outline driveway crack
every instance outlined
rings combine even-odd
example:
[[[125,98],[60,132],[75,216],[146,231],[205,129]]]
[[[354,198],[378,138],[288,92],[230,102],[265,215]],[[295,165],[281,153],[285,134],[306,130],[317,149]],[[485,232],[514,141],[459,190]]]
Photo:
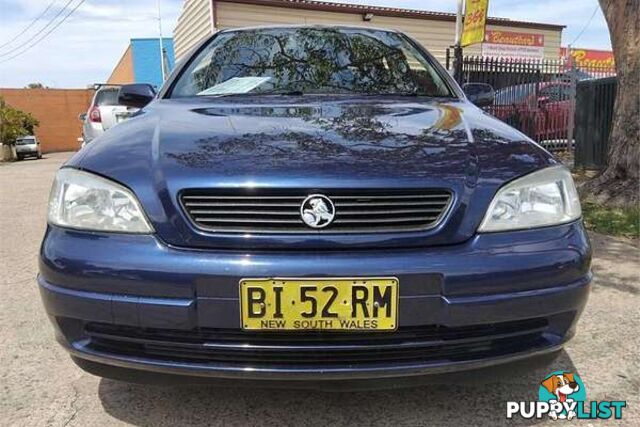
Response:
[[[75,382],[71,382],[71,386],[74,394],[70,405],[73,411],[71,415],[68,419],[68,420],[63,423],[63,426],[65,427],[71,423],[76,417],[79,412],[79,408],[77,407],[76,406],[77,402],[79,399],[79,392],[75,384]]]

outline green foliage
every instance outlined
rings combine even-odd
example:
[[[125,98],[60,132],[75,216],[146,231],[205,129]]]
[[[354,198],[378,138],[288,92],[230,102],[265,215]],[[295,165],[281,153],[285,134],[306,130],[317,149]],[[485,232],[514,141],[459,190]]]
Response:
[[[637,206],[628,208],[612,208],[588,202],[583,204],[583,215],[587,228],[601,233],[632,238],[640,238],[640,207]]]
[[[0,97],[0,143],[5,144],[13,144],[18,137],[34,134],[34,129],[39,125],[39,121],[29,113],[19,110],[8,105],[2,97]]]

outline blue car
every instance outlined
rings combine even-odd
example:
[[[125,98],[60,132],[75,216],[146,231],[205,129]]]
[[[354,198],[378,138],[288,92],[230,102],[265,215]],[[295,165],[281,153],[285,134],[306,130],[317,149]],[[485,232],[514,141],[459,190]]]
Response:
[[[203,42],[180,64],[157,95],[145,84],[123,86],[119,95],[120,103],[142,109],[79,152],[58,171],[50,197],[47,229],[40,252],[39,290],[59,341],[81,368],[98,375],[132,380],[168,377],[181,380],[226,379],[307,382],[318,387],[325,381],[400,378],[472,369],[556,353],[571,336],[589,294],[591,249],[582,221],[579,199],[569,171],[527,137],[477,108],[488,99],[480,85],[467,97],[437,61],[410,37],[395,31],[353,27],[295,26],[222,30]]]

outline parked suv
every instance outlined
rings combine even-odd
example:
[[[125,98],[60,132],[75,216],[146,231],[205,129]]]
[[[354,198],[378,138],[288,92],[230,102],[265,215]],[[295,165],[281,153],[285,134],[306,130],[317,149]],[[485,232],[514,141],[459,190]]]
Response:
[[[74,156],[57,174],[50,199],[47,229],[40,254],[39,288],[57,337],[79,366],[96,374],[129,380],[158,379],[161,373],[214,378],[300,381],[321,388],[330,380],[390,378],[397,387],[403,377],[470,369],[558,352],[572,335],[589,293],[591,249],[582,221],[579,200],[570,172],[529,138],[473,105],[439,63],[414,40],[397,31],[352,27],[297,26],[222,30],[191,52],[156,96],[148,85],[122,86],[119,103],[143,109]],[[473,99],[487,99],[477,86]]]
[[[83,144],[88,144],[116,124],[127,119],[130,115],[137,110],[118,103],[118,97],[120,86],[110,86],[100,86],[95,93],[88,111],[80,116],[80,120],[83,121],[83,127],[82,134]]]
[[[36,136],[30,135],[28,136],[20,137],[16,139],[15,146],[18,160],[21,160],[27,157],[35,157],[39,159],[42,158],[42,153],[39,141]]]

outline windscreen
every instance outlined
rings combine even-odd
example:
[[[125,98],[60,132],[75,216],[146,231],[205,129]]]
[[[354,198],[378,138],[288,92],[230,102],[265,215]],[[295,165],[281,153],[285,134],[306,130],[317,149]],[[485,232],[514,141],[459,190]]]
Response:
[[[453,96],[446,83],[429,59],[404,36],[394,32],[364,29],[306,28],[291,28],[243,30],[222,33],[216,37],[198,54],[175,84],[171,96],[176,97],[240,94],[356,94],[421,95],[440,97]]]
[[[35,144],[36,142],[35,138],[20,138],[16,140],[16,145],[24,145]]]

